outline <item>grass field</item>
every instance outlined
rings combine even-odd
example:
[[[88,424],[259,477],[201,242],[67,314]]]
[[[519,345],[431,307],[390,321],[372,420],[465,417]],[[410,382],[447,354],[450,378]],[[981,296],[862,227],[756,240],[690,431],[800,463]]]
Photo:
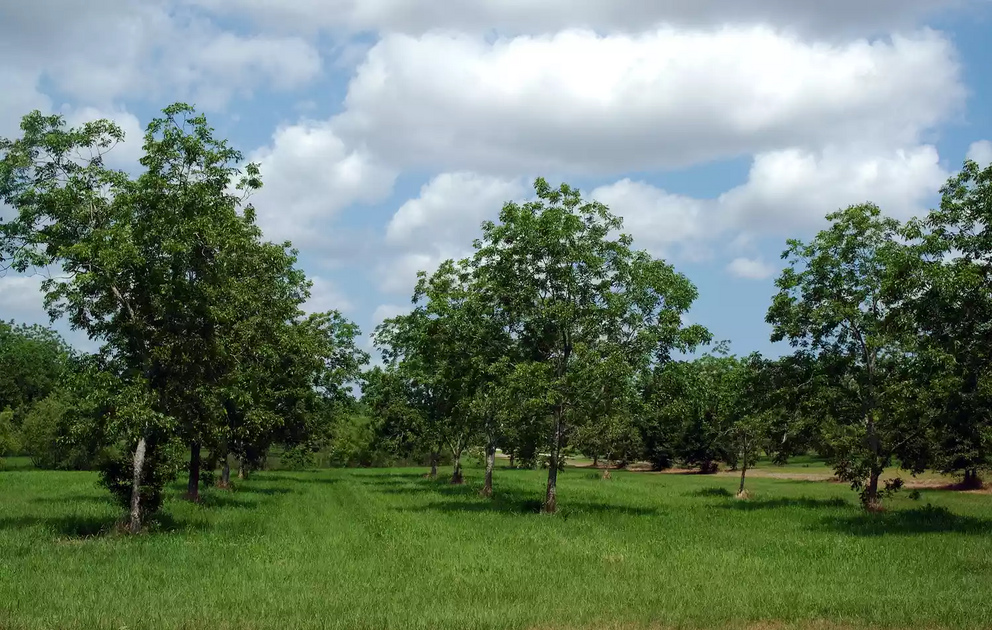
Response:
[[[762,478],[750,480],[751,500],[734,500],[735,478],[619,472],[605,482],[593,470],[571,469],[561,475],[559,516],[537,515],[544,479],[542,471],[496,470],[496,500],[478,498],[479,470],[470,469],[464,487],[424,480],[420,469],[332,470],[306,473],[268,472],[241,483],[235,492],[207,491],[201,506],[181,502],[177,483],[157,531],[135,537],[101,533],[118,515],[91,473],[21,470],[0,472],[0,628],[397,628],[763,628],[992,628],[992,496],[927,490],[915,502],[904,494],[890,501],[887,513],[865,516],[856,505],[856,495],[842,484]]]

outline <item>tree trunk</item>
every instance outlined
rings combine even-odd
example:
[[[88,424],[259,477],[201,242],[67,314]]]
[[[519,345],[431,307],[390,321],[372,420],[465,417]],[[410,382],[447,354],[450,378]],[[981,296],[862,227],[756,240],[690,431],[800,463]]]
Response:
[[[741,462],[741,472],[739,489],[737,494],[738,498],[743,498],[745,495],[745,478],[748,465],[747,456],[748,445],[745,438]]]
[[[224,461],[220,483],[220,488],[230,488],[231,484],[230,480],[230,476],[231,470],[230,465],[229,456],[225,456]]]
[[[461,455],[461,449],[453,452],[453,471],[450,483],[453,484],[461,484],[464,482],[462,468],[460,459]]]
[[[238,476],[239,479],[243,479],[247,478],[247,474],[244,463],[243,461],[239,461]]]
[[[542,509],[543,513],[554,514],[557,509],[557,496],[556,489],[558,470],[559,453],[562,434],[562,426],[563,422],[561,409],[556,409],[555,416],[555,426],[550,455],[549,468],[545,500]]]
[[[870,474],[868,482],[864,492],[863,503],[863,507],[870,511],[877,511],[880,507],[880,503],[878,495],[878,484],[880,475],[880,471],[873,468]]]
[[[598,455],[594,455],[593,461],[593,465],[594,467],[598,467],[599,461],[599,457]]]
[[[199,487],[200,475],[201,453],[201,445],[195,441],[191,447],[188,483],[186,498],[191,501],[195,502],[199,501]]]
[[[981,489],[985,486],[977,469],[972,468],[964,470],[964,477],[961,486],[962,489],[969,490],[976,490]]]
[[[512,470],[515,466],[515,456],[513,451],[511,451],[509,455],[509,466]]]
[[[440,454],[438,450],[436,449],[431,452],[431,467],[429,475],[429,479],[433,480],[437,480],[438,470],[438,463]]]
[[[140,491],[146,450],[146,440],[143,435],[139,440],[134,453],[133,460],[133,474],[132,489],[130,505],[130,514],[129,531],[133,534],[139,533],[141,526]]]
[[[487,497],[491,497],[493,493],[492,480],[493,472],[495,464],[495,452],[496,450],[495,441],[491,440],[487,445],[486,456],[486,466],[484,486],[481,492],[481,495]]]

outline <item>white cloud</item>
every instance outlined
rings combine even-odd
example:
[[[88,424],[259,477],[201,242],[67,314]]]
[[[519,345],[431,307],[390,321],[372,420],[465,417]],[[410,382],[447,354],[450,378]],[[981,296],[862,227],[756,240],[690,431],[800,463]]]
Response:
[[[713,199],[698,199],[669,193],[648,184],[627,179],[594,190],[591,195],[625,218],[625,230],[635,238],[635,243],[663,255],[675,251],[685,257],[698,259],[706,255],[708,246],[717,238],[731,236],[731,249],[743,248],[760,236],[788,236],[820,226],[827,214],[853,204],[874,202],[888,215],[903,219],[922,213],[949,175],[940,165],[936,149],[930,145],[898,150],[869,150],[864,147],[831,147],[816,153],[794,149],[760,154],[755,157],[747,181]]]
[[[764,262],[761,258],[751,259],[743,257],[739,257],[731,261],[727,266],[727,270],[732,274],[740,278],[758,280],[766,279],[775,273],[776,267]]]
[[[676,247],[682,254],[693,256],[703,253],[698,250],[699,245],[713,229],[713,225],[707,225],[708,209],[705,201],[681,195],[671,194],[645,183],[626,178],[613,184],[598,187],[590,193],[590,197],[607,205],[611,211],[624,219],[623,231],[635,236],[637,246],[645,247],[657,255],[666,256]]]
[[[328,123],[305,121],[298,124],[280,127],[273,136],[272,145],[255,150],[249,160],[259,162],[264,186],[252,199],[258,211],[260,225],[269,239],[290,239],[304,243],[313,236],[314,221],[326,219],[355,202],[372,203],[385,199],[391,192],[396,174],[363,149],[349,147],[336,135]]]
[[[726,27],[714,30],[676,30],[668,27],[635,36],[600,36],[590,31],[570,30],[552,36],[505,38],[491,42],[481,37],[434,32],[417,37],[388,34],[373,47],[348,88],[345,111],[333,120],[335,131],[345,139],[363,139],[373,151],[402,165],[499,173],[564,171],[609,174],[693,164],[719,158],[791,147],[814,149],[827,143],[864,142],[882,146],[910,143],[961,105],[964,96],[953,46],[942,35],[929,31],[870,42],[860,40],[840,45],[807,42],[764,26]]]
[[[333,282],[319,276],[309,276],[313,284],[310,290],[311,297],[303,306],[303,310],[307,313],[316,313],[336,310],[344,312],[353,310],[354,306],[350,300],[338,288]]]
[[[544,0],[537,2],[514,0],[465,0],[458,2],[440,2],[434,0],[258,0],[186,0],[217,11],[252,15],[261,26],[282,29],[345,29],[355,31],[380,30],[418,34],[437,29],[483,32],[493,29],[503,32],[543,33],[576,26],[612,30],[638,30],[664,23],[695,27],[734,22],[761,22],[791,26],[804,32],[830,34],[901,28],[911,25],[920,17],[952,6],[969,4],[968,0],[837,0],[830,2],[783,0],[690,0],[676,1],[650,0]]]
[[[386,227],[386,242],[392,252],[380,252],[381,259],[377,267],[381,289],[395,293],[412,291],[417,271],[433,272],[441,262],[449,258],[458,259],[471,254],[471,241],[479,235],[482,221],[496,218],[505,202],[519,199],[527,191],[520,179],[507,179],[466,172],[454,172],[437,175],[421,188],[419,197],[406,201],[396,212]]]
[[[972,160],[979,164],[982,168],[992,164],[992,141],[986,140],[980,140],[971,144],[967,152],[967,158]]]
[[[296,88],[316,77],[321,71],[321,59],[313,45],[300,37],[242,36],[221,29],[209,21],[164,0],[131,3],[124,0],[93,0],[71,4],[60,0],[39,0],[32,2],[20,2],[4,8],[4,19],[0,21],[0,58],[19,69],[36,86],[43,76],[65,95],[106,109],[122,97],[194,100],[201,109],[221,109],[234,94],[245,94],[260,86],[275,90]]]
[[[143,128],[136,116],[122,109],[105,111],[92,107],[73,107],[69,105],[64,105],[62,111],[68,127],[78,127],[85,123],[101,119],[108,119],[116,123],[125,134],[125,141],[106,153],[105,163],[108,167],[127,170],[139,167],[138,162],[142,154],[143,136]]]
[[[43,306],[43,295],[41,291],[42,275],[23,275],[9,272],[5,275],[0,276],[0,311],[4,314],[3,319],[13,319],[19,322],[48,322],[48,316]]]

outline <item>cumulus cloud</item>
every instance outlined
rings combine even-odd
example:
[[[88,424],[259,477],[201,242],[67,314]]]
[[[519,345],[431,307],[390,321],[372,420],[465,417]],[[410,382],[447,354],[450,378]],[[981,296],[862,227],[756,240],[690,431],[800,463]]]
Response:
[[[68,3],[58,0],[13,3],[4,9],[4,19],[0,21],[0,58],[19,69],[35,85],[43,76],[65,96],[107,108],[120,98],[133,97],[163,99],[188,98],[204,108],[222,108],[232,95],[249,93],[259,85],[278,90],[297,87],[316,77],[321,71],[321,58],[312,44],[298,36],[243,36],[221,29],[212,22],[164,0],[137,3],[120,0],[91,0],[86,2]]]
[[[497,217],[504,202],[517,199],[524,195],[526,189],[521,179],[509,179],[468,172],[454,172],[437,175],[421,188],[419,196],[404,203],[391,218],[386,229],[386,242],[391,248],[377,266],[382,290],[393,292],[408,291],[413,285],[418,270],[433,272],[441,262],[449,258],[461,258],[471,253],[471,241],[479,235],[480,222]]]
[[[793,147],[813,150],[827,143],[864,142],[882,146],[910,144],[964,102],[954,47],[940,34],[930,31],[883,40],[831,44],[806,41],[765,26],[728,26],[713,30],[678,30],[666,27],[637,35],[602,36],[588,30],[571,30],[548,36],[488,39],[468,35],[434,32],[419,36],[387,34],[369,52],[349,86],[345,111],[334,119],[335,131],[345,139],[364,140],[371,150],[406,166],[513,174],[524,172],[581,172],[601,175],[688,165],[726,157]]]
[[[298,124],[280,127],[273,136],[271,144],[252,153],[249,159],[260,163],[264,186],[252,199],[258,211],[259,223],[268,238],[276,240],[289,239],[302,244],[313,238],[314,221],[326,219],[355,202],[372,203],[385,199],[391,192],[396,173],[366,151],[346,145],[326,122],[303,121]]]
[[[756,280],[762,280],[771,277],[776,271],[775,267],[765,262],[760,258],[754,259],[743,257],[738,257],[733,260],[727,265],[727,269],[731,274],[740,278]]]
[[[992,141],[986,140],[980,140],[971,144],[967,152],[966,158],[974,161],[984,168],[992,163]]]
[[[303,310],[307,313],[317,313],[335,310],[344,312],[351,311],[354,307],[353,303],[339,289],[332,281],[319,276],[309,276],[313,284],[310,290],[311,297],[303,306]]]
[[[731,235],[739,246],[762,236],[785,236],[816,228],[828,213],[856,203],[875,202],[888,215],[903,219],[922,213],[949,174],[940,166],[937,150],[930,145],[906,149],[869,151],[862,147],[829,147],[819,153],[793,149],[761,154],[755,157],[746,182],[712,199],[698,199],[669,193],[646,183],[627,179],[592,190],[591,196],[603,202],[625,219],[625,230],[635,237],[635,243],[663,255],[675,251],[687,257],[699,258],[707,253],[707,248],[716,238]]]
[[[913,24],[920,18],[942,9],[973,4],[971,0],[836,0],[832,2],[806,2],[791,0],[686,0],[670,1],[648,0],[543,0],[539,2],[522,2],[518,0],[473,0],[445,3],[434,0],[297,0],[291,3],[280,0],[186,0],[191,3],[222,13],[235,12],[254,16],[258,25],[288,30],[328,29],[358,31],[380,30],[418,34],[438,29],[480,32],[544,33],[577,26],[613,31],[634,31],[664,23],[692,27],[703,27],[730,22],[754,23],[759,22],[790,26],[804,33],[829,35],[904,28]]]

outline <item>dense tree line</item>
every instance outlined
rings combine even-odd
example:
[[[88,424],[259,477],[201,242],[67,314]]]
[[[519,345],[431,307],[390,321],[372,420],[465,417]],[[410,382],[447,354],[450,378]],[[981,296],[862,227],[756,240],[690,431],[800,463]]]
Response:
[[[256,164],[238,168],[243,156],[216,137],[204,118],[184,104],[175,104],[148,125],[138,176],[106,167],[102,156],[125,138],[118,127],[105,119],[69,129],[62,118],[34,112],[23,119],[21,138],[0,141],[0,199],[14,210],[14,216],[0,225],[0,248],[5,266],[14,270],[57,269],[42,282],[45,305],[53,319],[63,318],[101,346],[92,356],[74,356],[54,335],[38,329],[6,328],[2,353],[5,363],[19,363],[33,380],[4,385],[4,435],[23,438],[38,463],[51,466],[96,466],[104,483],[128,510],[133,532],[160,506],[163,485],[176,476],[187,452],[187,497],[198,500],[204,452],[224,463],[221,484],[230,483],[229,455],[239,458],[242,474],[259,464],[273,443],[304,449],[325,441],[329,417],[350,400],[349,385],[368,358],[354,343],[359,330],[336,312],[306,315],[302,309],[311,287],[288,244],[265,242],[246,197],[262,185]]]
[[[485,222],[471,258],[443,263],[434,274],[421,273],[411,313],[383,322],[374,335],[388,362],[365,376],[366,405],[383,421],[397,449],[430,454],[433,477],[441,450],[449,449],[453,464],[452,483],[461,483],[460,454],[473,444],[486,450],[485,495],[492,494],[493,457],[498,447],[513,464],[548,468],[544,511],[555,512],[557,476],[566,453],[581,453],[609,466],[644,460],[659,470],[679,465],[708,473],[723,465],[740,471],[743,497],[747,470],[763,454],[780,463],[811,450],[827,458],[837,476],[859,491],[864,507],[877,510],[883,497],[903,485],[899,477],[881,484],[882,474],[894,466],[913,474],[928,468],[962,475],[964,485],[981,485],[980,472],[992,465],[992,370],[992,170],[968,161],[942,190],[942,204],[924,218],[901,224],[871,204],[856,205],[828,215],[829,226],[807,242],[790,239],[767,317],[774,341],[787,341],[795,351],[779,358],[732,356],[724,343],[693,359],[684,355],[713,341],[705,328],[682,325],[682,317],[697,296],[695,286],[666,263],[634,248],[619,218],[566,185],[555,188],[539,178],[534,203],[505,205],[497,222]]]
[[[1,262],[12,270],[57,269],[41,283],[47,310],[100,345],[96,354],[78,353],[45,327],[0,324],[0,452],[25,452],[42,468],[98,468],[103,483],[127,509],[133,532],[160,506],[164,486],[185,470],[187,498],[197,501],[202,484],[230,487],[232,459],[243,477],[262,465],[274,446],[294,465],[370,465],[419,461],[436,477],[440,465],[451,465],[451,483],[463,483],[465,456],[478,451],[486,465],[481,494],[492,496],[498,451],[513,465],[547,468],[543,511],[557,511],[557,478],[567,457],[580,452],[609,468],[642,461],[659,470],[680,466],[711,474],[723,466],[739,471],[743,497],[747,472],[761,455],[782,463],[798,453],[817,452],[875,509],[902,481],[881,482],[887,468],[959,473],[966,484],[977,485],[992,456],[992,168],[970,162],[943,187],[941,205],[923,218],[900,224],[869,203],[828,214],[829,226],[808,241],[789,240],[767,317],[774,341],[787,341],[794,351],[781,357],[734,356],[702,326],[683,323],[698,291],[682,273],[634,245],[620,218],[568,185],[536,180],[534,201],[504,204],[497,220],[484,222],[471,256],[419,274],[409,313],[386,320],[372,334],[385,364],[365,371],[369,357],[355,342],[361,331],[337,312],[305,314],[310,286],[289,243],[268,243],[255,223],[248,195],[261,186],[261,174],[186,105],[176,103],[148,126],[137,176],[105,167],[102,156],[124,137],[109,120],[69,129],[59,116],[27,115],[18,140],[0,140],[0,199],[15,211],[0,227]],[[350,389],[357,379],[363,388],[360,401]]]

